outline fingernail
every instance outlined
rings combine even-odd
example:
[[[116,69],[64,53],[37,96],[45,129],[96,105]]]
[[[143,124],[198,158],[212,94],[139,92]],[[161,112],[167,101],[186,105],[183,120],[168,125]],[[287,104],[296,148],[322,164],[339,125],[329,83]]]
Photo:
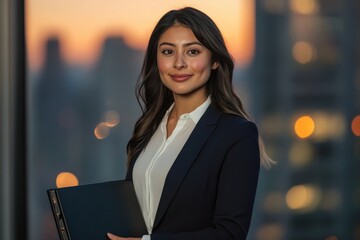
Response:
[[[107,236],[110,238],[112,238],[114,235],[110,233],[107,233]]]

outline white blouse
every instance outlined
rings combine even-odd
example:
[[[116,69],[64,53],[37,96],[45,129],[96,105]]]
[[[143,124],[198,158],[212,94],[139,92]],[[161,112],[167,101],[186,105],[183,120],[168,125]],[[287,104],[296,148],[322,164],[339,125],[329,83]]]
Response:
[[[158,128],[150,140],[146,147],[141,153],[137,159],[133,171],[133,181],[136,193],[145,221],[149,234],[151,234],[158,206],[166,177],[172,165],[200,119],[210,104],[211,103],[210,96],[209,96],[206,101],[192,112],[181,115],[171,135],[167,139],[167,121],[170,113],[174,106],[174,104],[168,109],[161,122]],[[141,240],[150,240],[150,235],[145,235]]]

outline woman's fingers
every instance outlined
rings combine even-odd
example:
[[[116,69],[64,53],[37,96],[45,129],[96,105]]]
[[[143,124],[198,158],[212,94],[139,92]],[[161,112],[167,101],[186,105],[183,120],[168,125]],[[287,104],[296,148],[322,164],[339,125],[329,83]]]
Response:
[[[107,233],[107,237],[111,240],[122,240],[125,238],[122,238],[110,233]]]
[[[125,238],[117,236],[111,233],[107,233],[107,237],[111,240],[141,240],[141,238]]]

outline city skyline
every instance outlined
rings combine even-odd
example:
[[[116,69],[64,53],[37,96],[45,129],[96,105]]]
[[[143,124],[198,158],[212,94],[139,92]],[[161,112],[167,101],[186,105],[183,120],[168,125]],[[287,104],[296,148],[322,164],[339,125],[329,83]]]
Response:
[[[204,3],[187,0],[181,3],[169,2],[164,2],[160,0],[149,2],[143,0],[132,3],[124,4],[118,1],[109,1],[105,4],[99,0],[81,1],[72,2],[67,0],[55,3],[44,0],[30,0],[26,7],[26,30],[28,65],[30,70],[38,70],[43,63],[44,53],[41,47],[48,38],[55,37],[59,39],[62,44],[61,52],[65,61],[70,64],[78,64],[88,66],[93,65],[101,50],[101,44],[107,36],[121,36],[130,47],[143,51],[146,47],[148,38],[158,19],[169,10],[189,6],[199,8],[213,18],[223,34],[227,45],[237,65],[245,66],[250,63],[254,53],[255,23],[254,0],[245,1],[229,0],[222,2],[216,2]]]

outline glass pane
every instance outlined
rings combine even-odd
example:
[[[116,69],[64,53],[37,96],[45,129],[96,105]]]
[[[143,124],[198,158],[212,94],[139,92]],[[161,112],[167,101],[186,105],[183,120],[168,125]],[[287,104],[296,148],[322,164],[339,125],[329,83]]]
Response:
[[[168,10],[185,6],[195,6],[213,18],[223,33],[227,44],[236,62],[234,85],[246,104],[254,114],[270,155],[278,163],[270,170],[261,170],[259,185],[252,223],[248,239],[261,240],[313,240],[360,239],[360,181],[358,171],[360,167],[360,40],[360,28],[356,27],[359,22],[360,10],[356,0],[345,2],[341,0],[322,1],[316,0],[269,0],[179,1],[141,0],[124,2],[116,0],[103,1],[99,0],[73,1],[28,0],[26,12],[29,95],[29,220],[30,240],[58,239],[46,194],[46,189],[56,187],[56,178],[59,184],[76,183],[83,184],[124,178],[126,170],[126,153],[125,148],[140,110],[135,98],[135,86],[149,35],[157,20]]]
[[[84,184],[119,179],[123,179],[126,171],[126,145],[132,133],[134,124],[141,112],[135,97],[135,86],[140,70],[149,34],[159,18],[166,12],[171,9],[189,5],[199,8],[211,16],[222,30],[230,50],[236,60],[237,66],[235,83],[243,93],[246,86],[246,70],[254,55],[254,7],[252,2],[244,3],[237,1],[215,1],[200,3],[196,1],[178,1],[164,2],[159,0],[153,1],[103,1],[99,0],[73,1],[28,0],[26,10],[26,23],[28,67],[29,163],[29,239],[33,240],[58,238],[46,193],[46,189],[72,184]]]

